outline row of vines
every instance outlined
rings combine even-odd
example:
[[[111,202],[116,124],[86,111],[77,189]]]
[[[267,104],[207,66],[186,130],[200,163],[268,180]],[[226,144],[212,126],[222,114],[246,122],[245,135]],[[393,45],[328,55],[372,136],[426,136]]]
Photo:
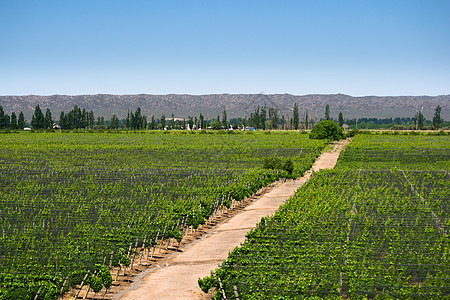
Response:
[[[205,292],[214,286],[218,290],[213,298],[266,299],[301,299],[312,298],[343,299],[450,299],[450,243],[449,239],[450,223],[450,139],[446,137],[371,136],[358,134],[342,154],[335,169],[322,171],[314,175],[273,217],[263,218],[257,228],[248,233],[246,242],[240,247],[235,249],[217,270],[207,277],[199,279],[199,285]]]

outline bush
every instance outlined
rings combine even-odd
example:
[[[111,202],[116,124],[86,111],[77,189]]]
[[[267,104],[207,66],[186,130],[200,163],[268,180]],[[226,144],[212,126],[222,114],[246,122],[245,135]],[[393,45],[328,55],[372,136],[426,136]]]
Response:
[[[94,292],[94,293],[98,293],[103,287],[103,284],[101,278],[98,276],[94,277],[93,275],[90,279],[89,283],[90,287]]]
[[[287,171],[289,174],[293,174],[292,173],[294,169],[294,165],[293,162],[289,159],[285,161],[283,165],[283,170]]]
[[[265,169],[282,169],[282,163],[280,159],[281,158],[274,157],[270,157],[272,158],[267,158],[264,160],[263,167]]]
[[[219,130],[220,128],[220,123],[218,121],[214,121],[212,124],[212,128],[215,130]]]
[[[354,137],[356,135],[361,133],[362,132],[357,129],[353,129],[349,131],[348,130],[347,136],[350,137]]]
[[[283,162],[280,158],[276,157],[270,157],[272,158],[267,158],[264,160],[263,167],[265,169],[282,170],[287,171],[291,175],[294,169],[294,165],[291,159],[287,159],[287,160]]]
[[[213,274],[212,272],[211,275],[204,278],[203,279],[199,278],[198,279],[198,284],[204,293],[208,293],[209,290],[213,287],[217,286],[218,284],[217,280]]]
[[[329,120],[325,120],[320,122],[314,126],[309,136],[310,139],[320,139],[339,140],[344,138],[343,129],[337,125],[334,121]]]

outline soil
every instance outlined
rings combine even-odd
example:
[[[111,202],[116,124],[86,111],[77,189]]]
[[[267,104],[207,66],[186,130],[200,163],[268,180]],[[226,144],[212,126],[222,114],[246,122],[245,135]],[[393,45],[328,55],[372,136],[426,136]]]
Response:
[[[147,260],[145,250],[141,263],[137,264],[137,258],[134,266],[126,271],[126,276],[122,276],[123,269],[106,296],[101,292],[97,294],[97,299],[133,300],[156,299],[211,299],[211,295],[203,293],[198,285],[198,279],[209,275],[214,270],[228,257],[228,253],[244,242],[246,233],[256,226],[262,217],[273,215],[276,210],[295,193],[295,191],[309,179],[312,173],[324,169],[330,169],[334,167],[341,151],[350,140],[343,140],[332,144],[316,161],[303,177],[294,180],[278,181],[258,191],[255,195],[235,204],[232,208],[210,219],[207,224],[185,236],[179,245],[176,241],[170,246],[165,246],[154,255]],[[86,299],[93,299],[93,293],[88,293]],[[82,297],[87,293],[84,289],[78,297]],[[117,271],[113,271],[113,280]]]

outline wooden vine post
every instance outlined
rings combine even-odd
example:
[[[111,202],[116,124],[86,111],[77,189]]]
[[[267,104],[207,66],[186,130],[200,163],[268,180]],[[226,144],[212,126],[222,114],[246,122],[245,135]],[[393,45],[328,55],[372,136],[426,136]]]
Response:
[[[80,287],[76,294],[75,293],[74,299],[77,299],[78,296],[81,291],[82,288],[88,276],[89,276],[90,270],[88,270],[80,285]]]

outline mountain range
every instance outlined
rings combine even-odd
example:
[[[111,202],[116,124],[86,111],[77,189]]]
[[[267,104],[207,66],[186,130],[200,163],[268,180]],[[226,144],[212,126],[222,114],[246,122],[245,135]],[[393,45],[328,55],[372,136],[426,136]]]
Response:
[[[445,120],[450,120],[450,95],[430,96],[373,96],[355,97],[343,94],[315,94],[298,96],[289,94],[260,94],[219,94],[197,95],[180,94],[152,95],[146,94],[124,95],[99,94],[93,95],[62,95],[40,96],[35,95],[17,96],[0,96],[0,102],[6,113],[23,111],[27,120],[30,120],[35,107],[39,105],[44,112],[48,107],[51,111],[54,119],[58,119],[61,111],[69,112],[76,105],[82,109],[92,110],[96,116],[103,116],[108,120],[114,112],[119,118],[125,118],[129,109],[134,111],[140,106],[142,113],[149,117],[153,115],[158,119],[163,113],[168,117],[174,116],[184,118],[191,116],[197,116],[201,113],[208,118],[215,118],[226,109],[228,118],[249,116],[258,106],[275,107],[283,114],[292,115],[292,108],[296,102],[299,106],[300,111],[307,111],[310,116],[318,115],[319,118],[323,117],[326,105],[329,104],[331,117],[336,119],[341,111],[347,119],[366,117],[382,118],[391,117],[413,117],[417,111],[422,110],[426,119],[431,119],[438,104],[442,108],[441,117]]]

